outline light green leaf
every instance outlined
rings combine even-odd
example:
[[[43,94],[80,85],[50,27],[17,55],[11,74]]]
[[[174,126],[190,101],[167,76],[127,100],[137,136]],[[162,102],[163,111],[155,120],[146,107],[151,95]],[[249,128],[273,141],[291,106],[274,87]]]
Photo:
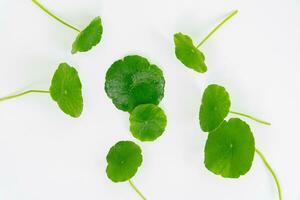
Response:
[[[145,105],[140,105],[136,107],[135,108],[131,113],[130,116],[130,130],[133,136],[141,141],[153,141],[160,137],[164,131],[167,124],[167,118],[163,110],[159,107],[155,105],[151,104],[143,104]]]
[[[187,35],[185,35],[181,33],[177,33],[174,35],[175,51],[176,57],[187,67],[192,69],[198,72],[203,73],[207,71],[207,67],[205,63],[205,57],[203,53],[195,46],[194,45],[192,39]]]
[[[159,104],[164,95],[164,88],[165,82],[164,78],[163,73],[157,66],[149,63],[147,59],[140,56],[134,55],[136,56],[128,56],[123,59],[116,61],[109,69],[106,74],[105,89],[107,94],[112,100],[115,106],[119,109],[126,111],[132,111],[137,105],[144,104]]]
[[[107,155],[106,159],[108,164],[106,170],[107,175],[109,179],[110,179],[114,182],[123,182],[128,180],[133,177],[136,173],[143,160],[141,152],[141,148],[136,144],[134,142],[128,141],[120,141],[112,147]]]
[[[73,44],[72,49],[72,54],[74,54],[78,52],[84,52],[89,51],[92,47],[97,45],[100,41],[102,36],[103,30],[101,19],[100,17],[96,17],[85,29],[80,32]]]
[[[213,130],[217,128],[223,121],[228,114],[229,113],[231,104],[229,95],[225,88],[221,86],[213,84],[208,86],[205,90],[203,94],[201,106],[200,107],[199,118],[201,129],[206,132],[212,131]]]
[[[255,143],[253,135],[248,124],[245,122],[237,118],[231,118],[228,122],[224,121],[219,128],[213,131],[208,134],[208,138],[205,147],[205,165],[207,169],[216,174],[222,176],[226,178],[237,178],[247,173],[250,169],[252,165],[253,160],[255,151]]]
[[[83,109],[83,101],[81,89],[82,87],[81,82],[78,75],[76,69],[70,66],[66,63],[62,63],[55,72],[51,82],[50,91],[51,96],[57,103],[63,112],[73,117],[78,117],[80,116]]]

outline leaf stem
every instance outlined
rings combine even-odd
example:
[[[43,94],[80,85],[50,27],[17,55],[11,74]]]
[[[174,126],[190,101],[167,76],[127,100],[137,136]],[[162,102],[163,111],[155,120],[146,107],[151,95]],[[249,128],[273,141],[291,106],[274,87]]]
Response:
[[[131,186],[135,191],[141,198],[141,199],[146,200],[146,198],[139,190],[130,179],[129,182]]]
[[[3,101],[15,98],[31,93],[50,93],[49,91],[43,90],[29,90],[18,94],[4,97],[0,98],[0,101]]]
[[[206,42],[219,28],[234,16],[238,13],[238,10],[235,10],[216,26],[205,38],[201,41],[197,47],[198,48]]]
[[[230,113],[238,115],[245,117],[246,117],[255,121],[262,124],[267,125],[271,125],[271,123],[261,120],[249,115],[238,112],[232,111],[230,111]]]
[[[278,179],[274,171],[269,164],[266,159],[264,155],[256,148],[255,150],[257,154],[258,154],[265,165],[270,172],[274,179],[277,187],[279,200],[282,200],[282,193],[280,184]]]
[[[52,13],[41,4],[36,0],[33,0],[31,1],[35,4],[40,8],[46,13],[50,16],[52,17],[61,23],[70,28],[78,32],[82,32],[80,30],[69,24],[58,17]]]

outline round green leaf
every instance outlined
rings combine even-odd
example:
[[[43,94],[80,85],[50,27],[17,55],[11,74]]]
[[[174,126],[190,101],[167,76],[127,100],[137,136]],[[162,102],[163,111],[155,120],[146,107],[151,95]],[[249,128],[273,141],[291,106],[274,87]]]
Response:
[[[153,141],[159,137],[161,136],[164,131],[167,124],[167,118],[163,110],[159,107],[155,105],[151,104],[143,104],[145,105],[140,105],[136,107],[135,108],[131,113],[130,116],[130,130],[133,136],[141,141]]]
[[[149,104],[147,103],[158,105],[164,95],[164,88],[165,82],[163,72],[155,65],[150,64],[148,60],[140,56],[134,55],[136,56],[128,56],[123,59],[116,61],[109,69],[106,74],[105,89],[106,93],[112,100],[115,106],[119,109],[126,111],[132,111],[137,105],[144,104]]]
[[[203,73],[207,71],[207,67],[205,63],[205,57],[203,53],[195,46],[194,45],[192,39],[187,35],[185,35],[181,33],[177,33],[174,35],[175,51],[176,57],[187,67],[192,69],[200,73]]]
[[[216,174],[222,176],[226,178],[237,178],[247,173],[250,169],[253,161],[255,150],[255,143],[253,135],[248,124],[245,122],[237,118],[231,118],[228,122],[224,121],[221,126],[217,129],[209,133],[207,141],[205,147],[205,165],[207,169]]]
[[[229,95],[225,88],[221,86],[213,84],[208,86],[205,90],[203,94],[202,101],[202,103],[200,107],[199,117],[201,129],[206,132],[212,131],[213,130],[217,128],[223,121],[228,114],[229,113],[231,104]]]
[[[78,117],[80,116],[83,109],[83,101],[81,88],[82,88],[81,82],[77,73],[76,69],[70,66],[66,63],[62,63],[55,72],[51,82],[50,91],[51,96],[57,103],[63,112],[73,117]]]
[[[102,36],[103,30],[101,19],[100,17],[96,17],[96,18],[92,20],[92,21],[85,29],[81,31],[74,42],[72,46],[72,54],[74,54],[78,52],[84,52],[89,51],[92,47],[97,45],[100,41]]]
[[[121,141],[117,143],[112,147],[107,155],[106,159],[108,164],[106,170],[107,175],[109,179],[110,179],[114,182],[123,182],[128,180],[133,177],[136,173],[143,160],[141,152],[141,148],[136,144],[134,142],[128,141]]]

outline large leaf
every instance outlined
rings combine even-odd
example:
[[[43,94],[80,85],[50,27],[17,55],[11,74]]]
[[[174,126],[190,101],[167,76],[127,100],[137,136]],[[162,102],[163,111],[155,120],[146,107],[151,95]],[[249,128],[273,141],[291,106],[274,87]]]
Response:
[[[158,105],[164,95],[164,88],[165,82],[163,72],[155,65],[150,64],[147,59],[140,56],[134,55],[136,56],[128,56],[123,59],[116,61],[109,69],[106,74],[105,89],[107,94],[112,100],[115,106],[119,109],[126,111],[132,111],[137,105],[144,104],[149,104],[147,103]]]
[[[205,165],[207,169],[216,174],[228,178],[237,178],[242,175],[246,174],[250,169],[252,165],[253,160],[255,151],[255,143],[253,135],[248,124],[245,122],[237,118],[231,118],[228,122],[224,121],[220,127],[213,131],[209,133],[207,141],[205,147]]]

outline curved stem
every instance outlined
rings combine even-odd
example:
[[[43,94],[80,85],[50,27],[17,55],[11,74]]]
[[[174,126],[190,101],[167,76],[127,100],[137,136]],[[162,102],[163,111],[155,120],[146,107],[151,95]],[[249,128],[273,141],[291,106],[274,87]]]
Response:
[[[272,175],[275,181],[277,187],[279,200],[282,200],[282,193],[280,184],[278,179],[274,171],[269,164],[266,159],[264,155],[256,148],[255,150],[256,152],[260,157],[265,165]]]
[[[129,182],[131,186],[135,191],[141,198],[141,199],[146,200],[146,198],[139,190],[130,179]]]
[[[0,101],[4,101],[10,99],[16,98],[30,93],[50,93],[49,91],[43,90],[29,90],[18,94],[4,97],[0,98]]]
[[[271,125],[271,123],[261,120],[249,115],[238,112],[232,111],[230,111],[230,113],[238,115],[245,117],[246,117],[255,121],[262,124],[267,125]]]
[[[238,13],[238,10],[233,11],[230,15],[229,15],[219,24],[202,40],[197,47],[198,48],[206,42],[219,28],[229,20],[235,15]]]
[[[52,13],[41,4],[36,0],[33,0],[31,1],[35,4],[40,8],[46,13],[50,16],[52,17],[61,23],[70,28],[78,32],[82,32],[80,30],[69,24],[58,17]]]

